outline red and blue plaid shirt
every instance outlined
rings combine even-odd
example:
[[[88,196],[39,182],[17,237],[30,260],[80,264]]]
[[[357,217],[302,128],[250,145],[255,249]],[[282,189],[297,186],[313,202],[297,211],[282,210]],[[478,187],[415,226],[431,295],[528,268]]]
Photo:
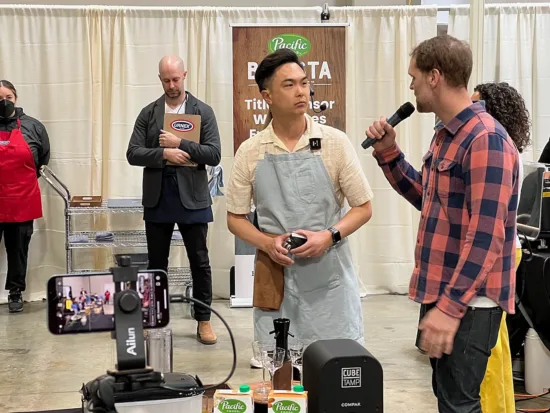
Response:
[[[415,266],[410,282],[409,297],[420,303],[435,303],[441,311],[455,318],[462,318],[474,296],[489,297],[510,314],[515,313],[515,275],[516,215],[518,200],[519,154],[513,142],[502,125],[486,112],[483,105],[477,102],[465,109],[446,125],[438,125],[428,152],[424,157],[421,174],[406,161],[397,145],[380,152],[373,153],[392,187],[421,212],[415,255]]]

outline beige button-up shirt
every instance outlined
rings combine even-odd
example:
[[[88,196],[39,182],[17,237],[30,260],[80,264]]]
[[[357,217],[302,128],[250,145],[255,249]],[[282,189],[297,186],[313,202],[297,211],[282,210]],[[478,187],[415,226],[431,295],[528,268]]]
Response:
[[[307,119],[307,129],[296,145],[293,152],[309,150],[309,138],[321,138],[321,157],[333,185],[334,190],[341,207],[343,207],[345,198],[351,207],[359,206],[373,199],[373,193],[359,161],[358,157],[349,139],[345,133],[332,127],[319,124],[312,119],[309,115],[305,115]],[[274,155],[290,153],[282,141],[275,135],[271,122],[265,129],[242,143],[235,156],[233,167],[226,193],[226,199],[227,211],[236,214],[243,215],[250,213],[253,197],[253,189],[256,165],[263,156],[262,149],[266,152]]]

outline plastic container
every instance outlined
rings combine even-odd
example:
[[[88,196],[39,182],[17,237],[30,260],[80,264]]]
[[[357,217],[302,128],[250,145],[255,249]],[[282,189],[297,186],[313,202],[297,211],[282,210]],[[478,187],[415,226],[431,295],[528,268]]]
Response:
[[[202,413],[202,395],[197,395],[195,396],[170,399],[124,403],[115,404],[116,413],[181,413]]]
[[[154,329],[148,330],[145,338],[146,344],[147,365],[154,369],[155,371],[163,373],[169,373],[173,372],[173,350],[172,331],[168,328],[164,328],[160,329]]]
[[[528,394],[539,394],[547,391],[550,387],[550,351],[543,343],[534,329],[529,329],[526,335],[525,344],[525,387]]]

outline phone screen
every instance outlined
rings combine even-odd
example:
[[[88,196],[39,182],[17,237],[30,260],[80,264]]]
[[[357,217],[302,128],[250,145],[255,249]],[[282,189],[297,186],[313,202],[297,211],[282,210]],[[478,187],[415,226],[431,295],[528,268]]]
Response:
[[[52,277],[48,282],[48,322],[50,332],[54,334],[73,334],[77,333],[115,331],[114,308],[114,296],[116,291],[121,291],[131,286],[124,283],[115,284],[111,273],[98,273],[96,274],[62,275]],[[141,309],[144,328],[163,328],[169,323],[169,314],[168,281],[166,273],[162,271],[139,271],[135,289],[141,300]]]

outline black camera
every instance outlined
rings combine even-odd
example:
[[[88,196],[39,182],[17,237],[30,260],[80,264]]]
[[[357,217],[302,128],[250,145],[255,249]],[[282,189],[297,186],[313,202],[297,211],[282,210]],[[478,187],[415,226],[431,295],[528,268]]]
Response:
[[[307,242],[307,238],[305,236],[292,232],[285,242],[284,247],[286,249],[289,251],[293,249],[297,248],[303,245]]]

